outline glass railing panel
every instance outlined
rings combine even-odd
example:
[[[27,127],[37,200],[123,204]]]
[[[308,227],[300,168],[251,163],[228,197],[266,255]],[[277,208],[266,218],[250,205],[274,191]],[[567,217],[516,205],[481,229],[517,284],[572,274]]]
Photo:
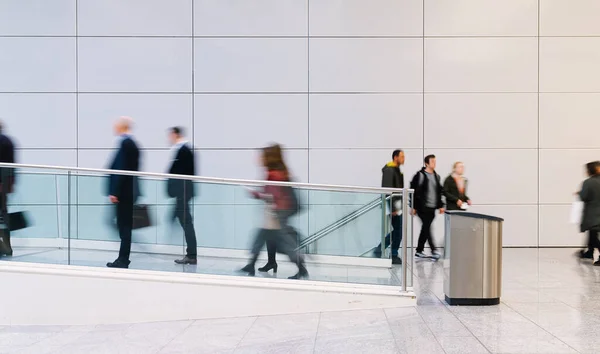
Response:
[[[183,234],[179,225],[175,225],[173,218],[173,206],[166,193],[167,183],[165,179],[158,178],[136,177],[138,184],[138,195],[135,201],[136,209],[141,206],[147,209],[149,220],[153,223],[149,226],[132,230],[130,263],[130,268],[152,270],[175,271],[179,272],[183,271],[183,266],[174,263],[174,259],[181,259],[185,252],[185,244]],[[117,223],[117,206],[109,200],[107,188],[108,188],[109,176],[88,174],[75,176],[79,193],[75,206],[78,217],[77,229],[74,235],[72,254],[73,264],[104,267],[110,262],[118,258],[121,240]],[[80,257],[79,254],[88,255],[90,250],[101,251],[92,257]]]
[[[344,225],[335,228],[325,236],[315,241],[308,250],[312,254],[357,257],[377,246],[381,241],[383,226],[381,203],[381,195],[374,193],[363,193],[320,191],[310,191],[311,202],[309,216],[310,226],[309,230],[311,235],[339,221],[368,204],[376,203],[374,208],[356,215],[353,219]]]
[[[131,241],[130,268],[152,270],[242,276],[249,275],[240,271],[252,257],[250,251],[262,229],[274,228],[276,237],[288,237],[288,253],[296,255],[291,261],[285,254],[276,254],[278,272],[261,273],[257,270],[267,262],[267,248],[263,246],[255,264],[256,276],[286,278],[296,273],[298,260],[305,257],[292,252],[299,248],[300,252],[309,249],[307,266],[311,280],[400,286],[402,274],[397,267],[366,266],[362,255],[379,245],[389,220],[384,207],[386,195],[379,192],[351,188],[347,191],[319,190],[312,186],[292,189],[301,206],[299,211],[288,218],[289,228],[282,232],[267,222],[271,209],[264,200],[255,198],[251,191],[260,191],[265,187],[254,181],[241,182],[193,181],[195,195],[189,202],[197,244],[197,265],[175,263],[187,254],[187,242],[181,226],[174,218],[175,199],[168,196],[168,176],[137,176],[140,195],[135,204],[146,206],[152,224],[132,231]],[[115,219],[117,206],[109,201],[107,190],[109,177],[99,172],[40,169],[20,169],[16,190],[9,198],[9,211],[26,211],[31,219],[31,226],[13,233],[12,238],[18,240],[13,259],[22,261],[104,267],[118,258],[121,241]],[[380,258],[389,258],[385,252]],[[342,221],[353,215],[347,223]]]
[[[27,170],[15,170],[15,181],[12,193],[7,196],[7,211],[14,216],[9,216],[9,220],[15,220],[17,213],[22,213],[27,221],[27,227],[11,231],[9,235],[2,234],[3,247],[1,259],[39,263],[68,264],[67,240],[69,231],[68,199],[69,195],[67,172],[43,169],[29,169]],[[15,228],[18,221],[14,221],[10,228]],[[12,250],[12,256],[8,256],[10,252],[9,245]]]

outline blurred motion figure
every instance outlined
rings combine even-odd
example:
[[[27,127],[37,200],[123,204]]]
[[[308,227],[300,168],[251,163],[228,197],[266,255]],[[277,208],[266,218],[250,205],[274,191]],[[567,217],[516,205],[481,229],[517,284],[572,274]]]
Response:
[[[197,244],[195,231],[190,206],[190,201],[195,195],[193,181],[174,178],[170,178],[167,182],[167,192],[168,196],[176,200],[172,218],[178,220],[183,229],[187,246],[186,254],[182,259],[174,260],[178,264],[197,264]],[[171,127],[169,133],[169,137],[172,147],[173,160],[168,173],[179,175],[195,175],[195,167],[194,154],[187,141],[184,140],[183,131],[181,127]]]
[[[107,267],[116,268],[128,268],[130,262],[129,258],[131,249],[133,222],[133,209],[135,202],[140,194],[138,181],[137,177],[126,175],[114,174],[109,176],[108,183],[108,194],[110,202],[114,204],[116,208],[117,227],[121,241],[118,258],[113,262],[107,263]],[[119,146],[108,169],[114,170],[135,171],[139,171],[140,163],[140,151],[131,134],[133,120],[129,117],[120,117],[114,125],[114,134],[119,137]]]
[[[453,166],[453,171],[445,180],[443,185],[445,197],[446,197],[447,210],[459,210],[466,209],[466,205],[471,205],[471,199],[466,195],[468,180],[463,176],[464,172],[464,164],[461,162],[455,162]]]
[[[399,248],[402,240],[402,196],[394,196],[389,202],[391,213],[392,232],[386,235],[384,242],[384,249],[391,245],[392,264],[402,264],[402,260],[398,255]],[[405,153],[401,150],[394,150],[392,154],[392,161],[386,164],[382,170],[382,188],[396,188],[400,189],[404,188],[404,176],[400,168],[405,163]],[[381,258],[382,252],[382,245],[380,244],[374,249],[374,254],[376,258]]]
[[[296,234],[288,224],[289,217],[298,211],[299,205],[295,192],[290,186],[266,185],[261,192],[252,191],[253,197],[263,200],[265,204],[265,218],[263,226],[257,233],[251,251],[251,261],[241,270],[255,276],[255,264],[262,248],[267,243],[269,258],[268,262],[260,271],[266,271],[270,270],[277,271],[277,265],[275,261],[275,252],[285,253],[292,262],[298,266],[298,273],[288,278],[293,279],[300,279],[308,276],[303,257],[295,251],[296,245]],[[275,144],[262,149],[261,162],[267,171],[267,181],[289,182],[289,173],[286,165],[283,160],[281,145]]]
[[[12,194],[16,176],[14,168],[2,167],[0,170],[0,232],[1,236],[0,245],[0,255],[12,256],[13,252],[10,240],[10,231],[8,223],[8,217],[7,202],[8,194]],[[15,163],[15,149],[12,140],[4,132],[4,128],[2,122],[0,122],[0,163]]]
[[[586,163],[586,171],[588,178],[584,181],[581,189],[579,193],[579,197],[584,206],[580,227],[581,232],[588,232],[588,247],[587,251],[581,251],[580,256],[582,258],[593,259],[594,255],[594,248],[600,249],[600,241],[597,236],[600,232],[600,161]],[[600,259],[593,264],[600,267]]]

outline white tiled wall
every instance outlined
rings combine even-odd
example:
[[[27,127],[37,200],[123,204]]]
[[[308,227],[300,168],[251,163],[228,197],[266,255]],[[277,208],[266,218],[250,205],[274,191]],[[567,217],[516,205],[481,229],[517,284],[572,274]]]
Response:
[[[0,116],[18,142],[20,162],[105,167],[115,142],[111,134],[111,122],[119,114],[136,117],[135,133],[144,150],[142,170],[163,172],[170,156],[165,134],[167,126],[186,126],[199,153],[201,175],[259,179],[256,150],[274,140],[286,145],[288,162],[298,181],[375,186],[380,184],[380,171],[394,148],[405,148],[407,159],[404,169],[407,181],[420,166],[424,153],[436,153],[440,173],[446,175],[455,160],[465,161],[475,210],[505,217],[505,246],[563,246],[580,244],[577,228],[568,224],[569,205],[583,177],[583,163],[600,158],[599,120],[596,113],[600,107],[600,3],[596,0],[164,0],[0,0]],[[232,243],[241,230],[225,230]],[[438,218],[435,237],[441,239],[442,228]]]

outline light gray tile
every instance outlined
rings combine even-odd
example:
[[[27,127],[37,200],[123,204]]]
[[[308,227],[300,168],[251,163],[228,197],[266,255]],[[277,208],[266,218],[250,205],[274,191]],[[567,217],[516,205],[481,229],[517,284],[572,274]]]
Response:
[[[471,336],[472,337],[444,337],[438,338],[439,342],[443,349],[447,354],[451,354],[480,353],[490,353],[476,338]]]
[[[307,92],[308,87],[307,68],[307,39],[303,38],[196,38],[194,44],[195,92]]]
[[[554,354],[565,353],[576,353],[576,351],[552,335],[546,334],[548,335],[540,335],[532,337],[507,337],[509,336],[477,337],[492,353],[521,353],[525,354],[542,353]]]
[[[487,336],[494,336],[525,337],[536,336],[541,333],[546,333],[541,327],[531,322],[521,322],[517,323],[509,322],[495,322],[483,323],[478,321],[474,322],[465,321],[464,324],[476,337]]]
[[[360,337],[366,339],[371,339],[392,338],[391,331],[383,310],[361,310],[359,311],[331,312],[322,313],[319,323],[318,338],[340,339],[350,337]]]
[[[436,337],[448,336],[465,337],[472,335],[471,333],[465,325],[455,318],[453,319],[446,319],[442,318],[435,321],[431,321],[427,322],[427,325]]]
[[[315,342],[315,338],[310,339],[294,339],[275,341],[271,342],[267,341],[266,343],[249,345],[240,344],[234,352],[236,354],[277,354],[281,353],[302,354],[309,354],[313,353]]]
[[[77,145],[77,107],[76,94],[0,94],[0,116],[9,133],[17,140],[19,148],[70,148],[75,149]],[[35,129],[31,126],[34,121]]]
[[[278,142],[287,148],[308,148],[308,95],[298,94],[258,94],[248,95],[238,94],[208,95],[196,94],[195,99],[195,130],[194,135],[197,148],[221,148],[225,149],[240,148],[254,148],[267,145],[276,136]],[[255,129],[258,127],[269,127],[269,129]],[[236,125],[236,129],[231,129],[232,125]],[[254,134],[246,134],[251,130]],[[238,119],[243,116],[243,120]]]
[[[89,92],[157,92],[161,93],[180,92],[191,92],[192,83],[190,74],[191,70],[192,46],[191,39],[179,38],[111,38],[87,37],[78,39],[78,56],[79,90]]]
[[[396,340],[396,344],[398,348],[399,353],[404,354],[418,354],[422,353],[439,354],[443,354],[445,353],[441,346],[436,339],[432,336],[428,336],[424,337],[417,337],[401,338]]]
[[[299,36],[308,34],[308,0],[276,0],[242,1],[198,0],[194,0],[194,33],[198,36]]]
[[[424,323],[419,323],[409,322],[405,323],[397,322],[389,326],[395,339],[399,339],[421,337],[429,337],[433,338],[433,334],[428,325]]]
[[[76,1],[70,0],[55,0],[51,2],[44,0],[5,0],[0,3],[0,35],[42,35],[46,36],[59,35],[75,35],[76,31]]]
[[[418,148],[423,146],[423,121],[423,98],[421,94],[313,94],[310,98],[310,148],[386,148],[395,149],[398,141],[402,141],[402,148]],[[382,131],[376,127],[385,126],[391,122],[398,122],[403,117],[411,117],[410,120],[403,121],[403,130],[390,129]],[[330,135],[330,131],[336,131],[340,134]],[[364,125],[365,120],[369,120],[370,124]]]
[[[509,0],[500,2],[472,0],[461,0],[450,2],[442,0],[425,0],[425,35],[432,36],[535,36],[538,30],[537,23],[538,0]],[[462,18],[457,22],[455,18]],[[447,16],[450,12],[453,16]],[[508,27],[506,23],[512,23]]]
[[[422,67],[423,63],[422,58],[423,53],[422,40],[415,38],[352,38],[348,39],[314,38],[310,40],[310,90],[317,92],[409,92],[416,93],[422,91],[423,84]],[[383,76],[379,74],[383,72],[387,73]]]
[[[182,333],[173,339],[166,347],[162,349],[161,353],[178,353],[183,352],[188,353],[203,352],[222,352],[233,351],[238,345],[257,318],[251,317],[244,318],[208,320],[196,321]]]
[[[334,0],[323,0],[310,2],[310,36],[420,36],[423,31],[422,25],[423,19],[423,0],[410,1],[380,0],[376,2],[366,2],[359,0],[346,0],[341,2]],[[378,21],[369,20],[376,17]]]
[[[404,307],[400,308],[393,308],[383,309],[389,323],[391,324],[396,323],[402,323],[411,322],[409,323],[418,322],[424,322],[416,307]]]
[[[576,2],[566,2],[559,0],[544,0],[539,2],[540,6],[540,35],[547,36],[578,36],[585,35],[587,36],[600,34],[600,24],[596,20],[600,13],[600,9],[596,0],[580,0]]]
[[[115,144],[115,139],[111,131],[113,124],[119,116],[131,116],[135,122],[134,131],[136,138],[143,148],[157,148],[170,149],[170,144],[167,137],[167,128],[180,125],[191,142],[192,136],[192,94],[80,94],[78,104],[78,143],[80,148],[113,148]],[[164,171],[168,167],[164,166],[160,171]]]
[[[8,37],[0,39],[0,51],[4,54],[0,55],[0,92],[74,92],[76,87],[76,47],[75,38]]]
[[[537,92],[537,52],[538,44],[536,38],[472,38],[425,38],[424,84],[425,92]],[[446,54],[450,52],[454,53],[450,56]]]
[[[259,317],[252,326],[245,336],[240,344],[242,347],[262,344],[275,343],[282,343],[307,340],[312,342],[316,336],[319,319],[319,313],[312,314],[288,315]]]
[[[600,56],[600,50],[599,48],[600,38],[592,36],[584,37],[550,37],[540,38],[539,43],[539,90],[542,92],[597,92],[600,87],[598,80],[600,77],[600,70],[595,64]]]
[[[86,36],[143,36],[147,35],[160,36],[192,36],[192,30],[191,1],[183,0],[172,0],[168,1],[158,0],[129,0],[125,1],[115,0],[104,0],[100,2],[92,0],[78,0],[78,34]]]
[[[384,354],[397,353],[397,347],[395,341],[390,339],[371,339],[351,337],[331,339],[325,338],[318,338],[315,347],[314,353],[341,353],[361,353]]]

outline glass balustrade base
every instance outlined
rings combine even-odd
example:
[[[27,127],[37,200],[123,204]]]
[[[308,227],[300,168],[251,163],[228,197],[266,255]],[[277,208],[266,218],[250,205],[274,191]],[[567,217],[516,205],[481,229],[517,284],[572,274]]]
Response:
[[[174,263],[174,259],[182,257],[173,255],[140,253],[132,252],[130,269],[222,275],[243,276],[239,271],[246,263],[248,259],[238,258],[198,257],[198,265],[178,265]],[[401,286],[401,266],[395,266],[391,269],[361,266],[332,265],[309,263],[307,267],[310,275],[309,279],[316,281],[348,283],[397,286]],[[1,257],[0,260],[38,263],[61,264],[68,264],[67,249],[51,248],[14,247],[14,257]],[[70,264],[80,266],[105,267],[107,262],[113,261],[118,253],[114,251],[72,249],[70,255]],[[286,260],[282,254],[278,261],[279,268],[277,274],[256,272],[256,277],[275,278],[280,278],[284,279],[296,273],[297,269],[294,264]],[[264,260],[260,260],[256,265],[257,268],[263,266]]]

